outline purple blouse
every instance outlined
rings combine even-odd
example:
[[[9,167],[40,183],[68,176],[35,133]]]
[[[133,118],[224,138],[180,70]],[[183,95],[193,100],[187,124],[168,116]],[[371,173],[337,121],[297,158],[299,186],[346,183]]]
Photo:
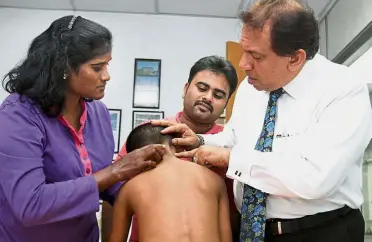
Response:
[[[99,232],[95,213],[99,210],[99,197],[112,203],[121,184],[117,184],[100,195],[95,180],[91,174],[110,165],[113,157],[114,143],[109,114],[107,109],[101,101],[82,102],[84,110],[81,120],[81,129],[76,133],[62,117],[56,118],[48,117],[43,113],[24,96],[20,102],[18,94],[11,94],[4,101],[0,107],[0,242],[39,242],[43,241],[62,242],[98,242]]]

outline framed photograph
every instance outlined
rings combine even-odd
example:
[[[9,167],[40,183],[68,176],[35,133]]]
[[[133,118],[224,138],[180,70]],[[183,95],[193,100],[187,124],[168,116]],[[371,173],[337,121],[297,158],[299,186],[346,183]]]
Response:
[[[161,60],[157,59],[142,59],[136,58],[135,61],[134,75],[133,96],[133,108],[149,108],[158,109],[160,106],[160,91],[161,69]]]
[[[132,123],[132,127],[133,129],[139,125],[147,121],[153,120],[157,120],[164,119],[164,111],[142,111],[134,110],[133,112]]]
[[[110,116],[112,129],[114,137],[115,145],[114,153],[116,154],[119,152],[120,146],[120,139],[121,121],[121,116],[122,110],[120,109],[109,109]]]

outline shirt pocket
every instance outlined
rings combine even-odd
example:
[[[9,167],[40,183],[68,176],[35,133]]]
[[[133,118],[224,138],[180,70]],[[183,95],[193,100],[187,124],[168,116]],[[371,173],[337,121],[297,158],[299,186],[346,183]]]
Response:
[[[301,105],[297,105],[293,107],[285,113],[284,117],[281,117],[279,124],[275,132],[273,144],[273,151],[278,152],[289,152],[294,153],[298,150],[299,154],[301,150],[306,143],[307,132],[309,131],[309,128],[313,127],[314,123],[314,112],[313,107],[308,107],[305,103]]]
[[[307,130],[308,120],[309,119],[305,120],[298,119],[298,122],[294,122],[290,124],[283,127],[283,129],[275,133],[273,143],[273,151],[276,152],[281,152],[285,153],[289,152],[293,154],[298,152],[299,155],[305,143],[304,142],[306,130]]]
[[[286,133],[288,134],[283,134],[279,136],[278,135],[274,138],[273,145],[273,152],[287,153],[288,152],[292,153],[297,153],[298,150],[298,154],[302,153],[300,151],[303,143],[302,140],[301,136],[297,133]]]

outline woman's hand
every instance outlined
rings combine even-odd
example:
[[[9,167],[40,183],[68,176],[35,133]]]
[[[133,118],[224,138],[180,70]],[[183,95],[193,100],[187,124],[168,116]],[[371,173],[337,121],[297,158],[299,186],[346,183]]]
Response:
[[[124,156],[111,165],[102,170],[97,172],[93,175],[97,182],[99,190],[102,191],[110,187],[116,183],[129,180],[144,171],[149,170],[156,167],[157,163],[161,161],[163,157],[165,150],[165,146],[156,144],[152,145],[149,145],[133,151]]]
[[[186,150],[191,150],[197,148],[200,144],[200,140],[198,136],[185,124],[181,124],[164,120],[154,120],[150,122],[154,125],[161,126],[168,126],[162,130],[161,133],[166,134],[175,135],[176,133],[177,138],[172,139],[172,144],[176,146],[184,148]]]
[[[125,181],[130,179],[142,172],[156,167],[157,163],[161,161],[163,157],[165,150],[165,145],[149,145],[133,151],[124,156],[113,164],[113,168],[112,170],[113,174],[118,176],[119,181]]]

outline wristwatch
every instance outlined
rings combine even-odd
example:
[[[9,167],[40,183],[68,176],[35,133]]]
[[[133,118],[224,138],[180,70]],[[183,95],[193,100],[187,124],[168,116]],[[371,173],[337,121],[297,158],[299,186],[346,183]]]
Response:
[[[197,134],[196,135],[199,139],[199,146],[197,147],[199,147],[205,144],[204,139],[201,135]]]

